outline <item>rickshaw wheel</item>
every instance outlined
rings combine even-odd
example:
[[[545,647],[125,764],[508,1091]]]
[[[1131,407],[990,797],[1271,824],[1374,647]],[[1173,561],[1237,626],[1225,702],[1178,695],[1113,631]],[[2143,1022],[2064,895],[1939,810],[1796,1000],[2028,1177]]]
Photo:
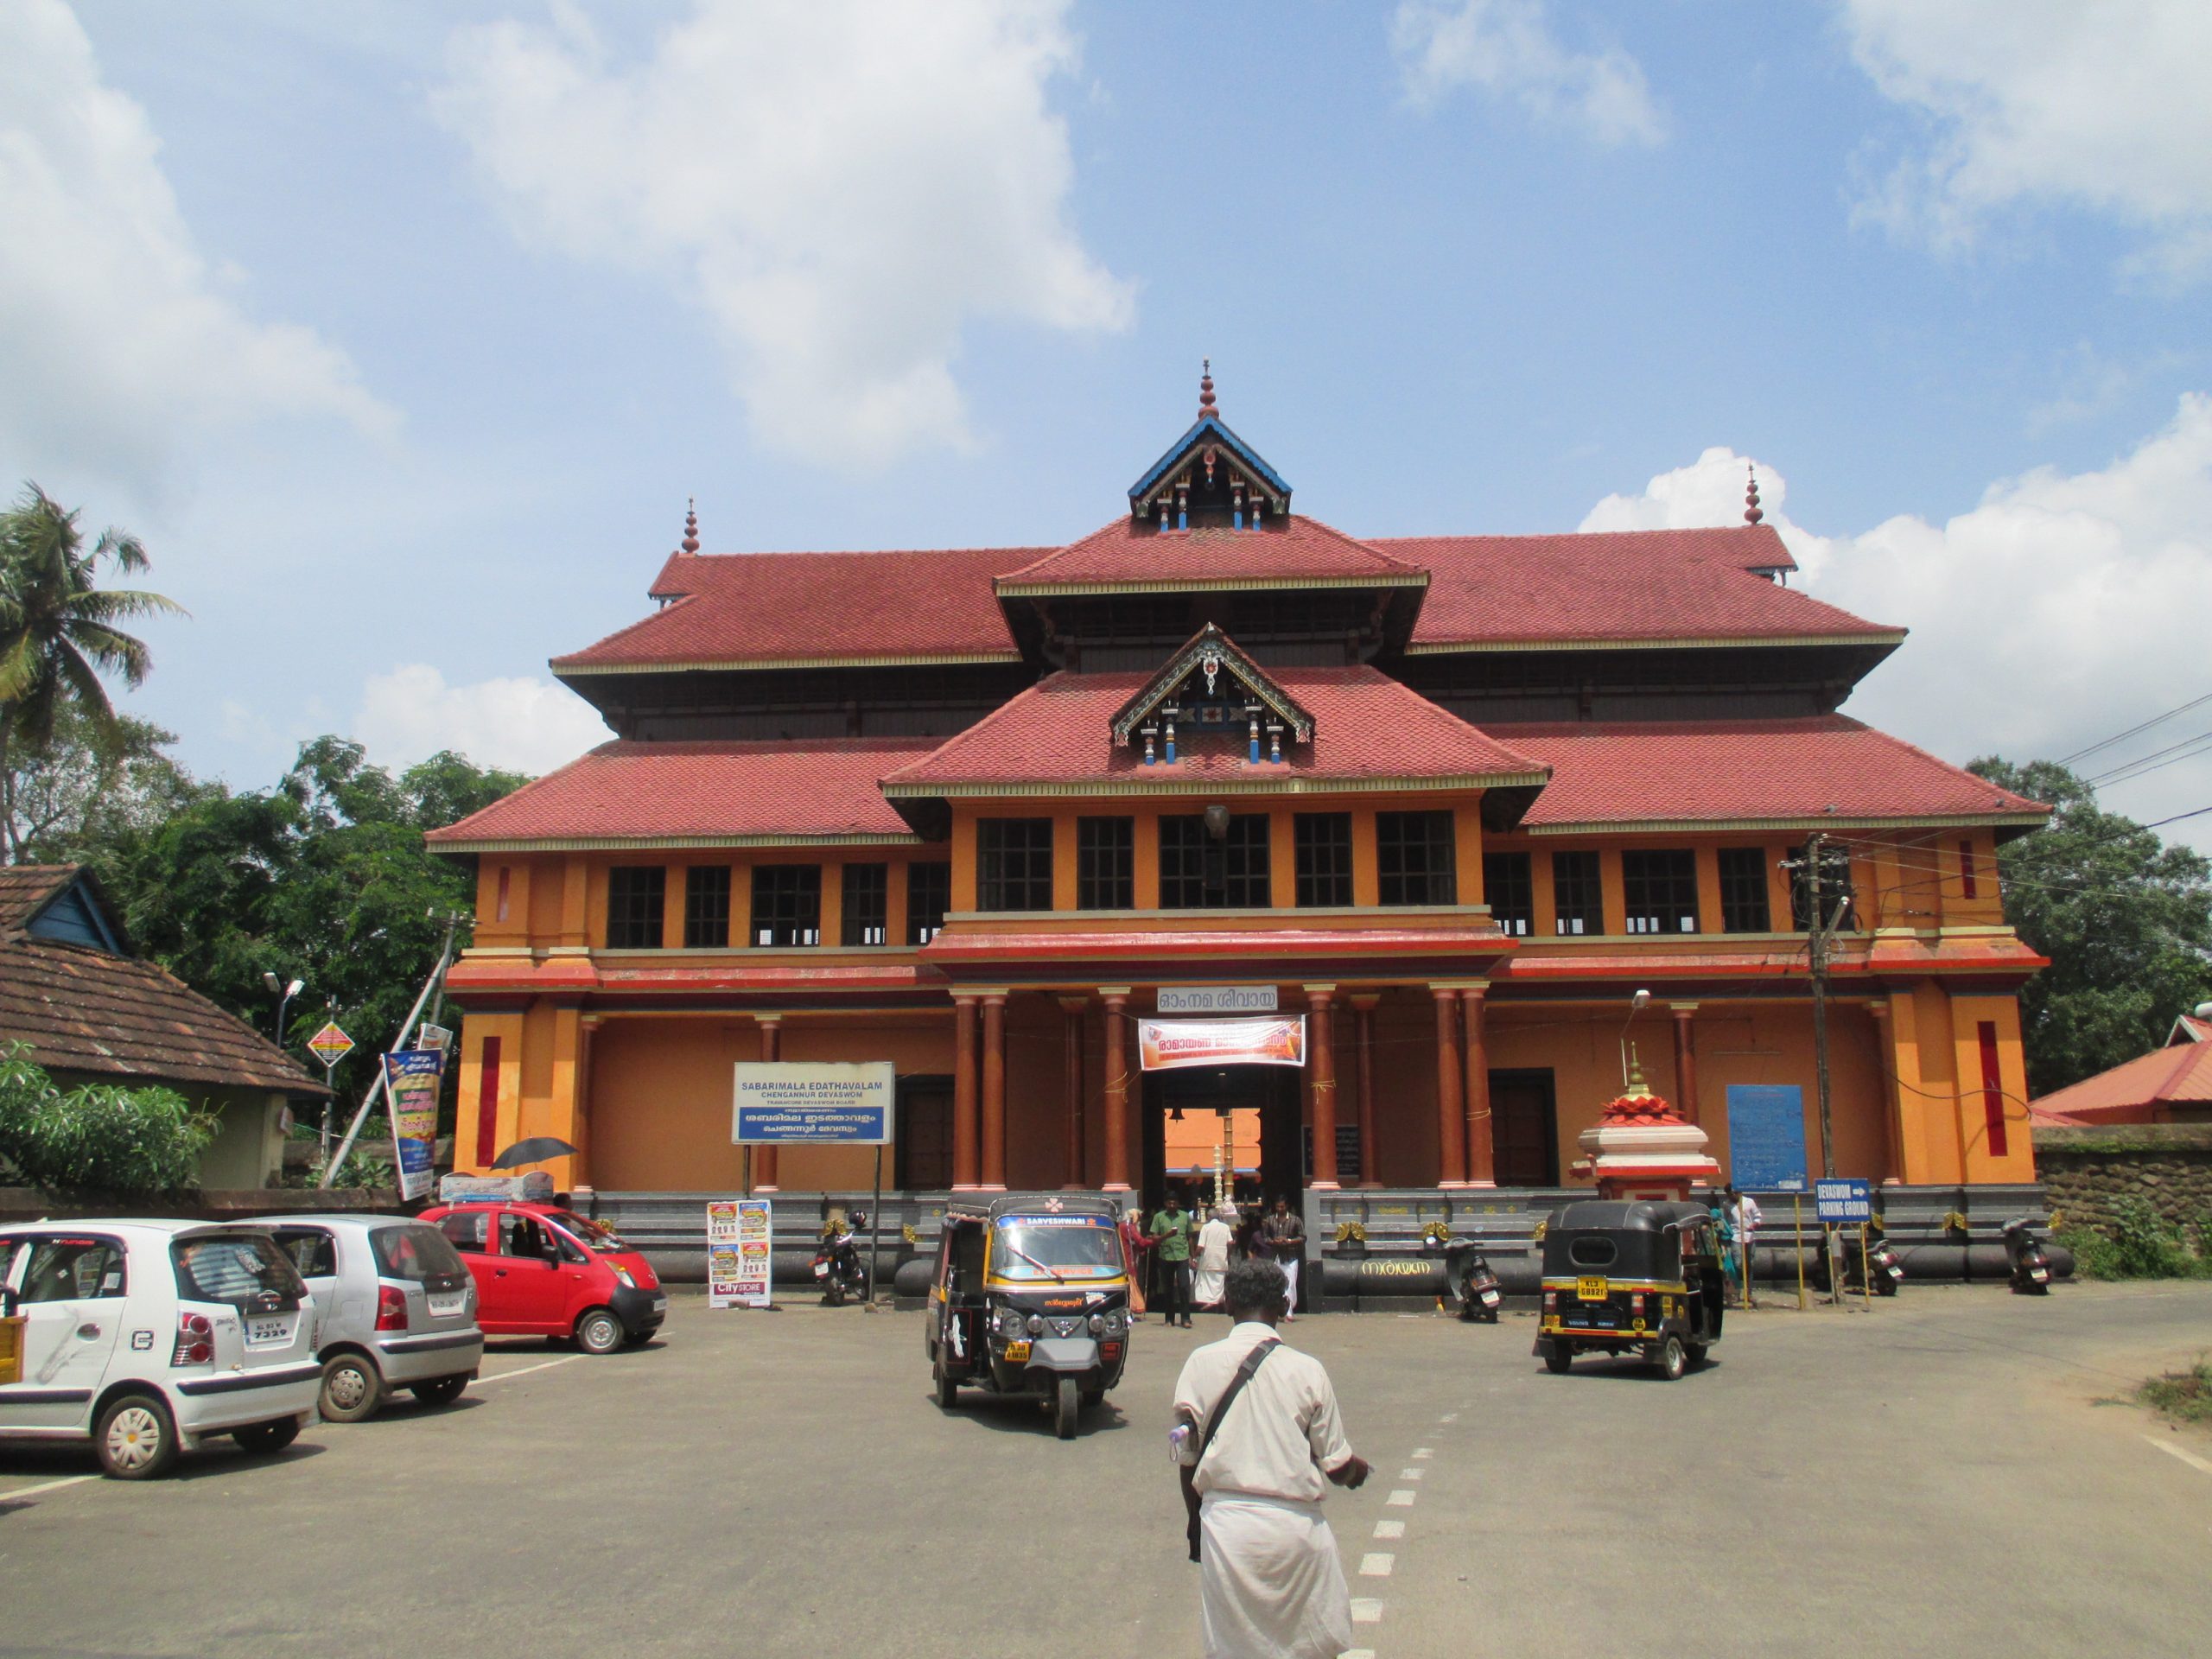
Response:
[[[1700,1342],[1692,1342],[1685,1344],[1688,1364],[1693,1367],[1700,1367],[1706,1363],[1709,1351],[1709,1344]]]
[[[1083,1389],[1078,1398],[1082,1409],[1094,1409],[1104,1401],[1106,1390],[1103,1389]]]
[[[1669,1381],[1679,1380],[1687,1370],[1688,1357],[1684,1344],[1679,1337],[1669,1335],[1659,1345],[1656,1360],[1661,1377]]]
[[[1573,1357],[1573,1350],[1564,1342],[1554,1341],[1547,1351],[1544,1357],[1547,1368],[1552,1374],[1565,1374],[1570,1370]]]
[[[1058,1439],[1071,1440],[1076,1435],[1079,1405],[1079,1389],[1076,1377],[1063,1376],[1057,1380],[1054,1395],[1054,1426]]]
[[[934,1389],[936,1402],[941,1409],[952,1410],[957,1404],[958,1388],[956,1380],[948,1373],[940,1362],[935,1371],[934,1379]]]

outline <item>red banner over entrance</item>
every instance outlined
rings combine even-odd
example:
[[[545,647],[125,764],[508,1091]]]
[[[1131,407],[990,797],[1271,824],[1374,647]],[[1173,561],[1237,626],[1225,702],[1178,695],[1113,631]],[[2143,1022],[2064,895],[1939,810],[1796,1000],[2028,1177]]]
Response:
[[[1138,1020],[1141,1069],[1149,1071],[1246,1065],[1304,1065],[1306,1058],[1306,1019],[1301,1016],[1275,1019]]]

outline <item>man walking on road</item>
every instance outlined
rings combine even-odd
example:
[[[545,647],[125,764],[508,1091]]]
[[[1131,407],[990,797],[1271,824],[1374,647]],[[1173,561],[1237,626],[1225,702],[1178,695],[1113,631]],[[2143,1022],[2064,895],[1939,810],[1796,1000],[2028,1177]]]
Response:
[[[1231,1218],[1234,1212],[1224,1204],[1217,1206],[1211,1217],[1201,1225],[1196,1236],[1193,1265],[1193,1299],[1201,1309],[1214,1310],[1223,1308],[1224,1276],[1230,1263],[1234,1231]]]
[[[1147,1231],[1157,1239],[1157,1255],[1161,1274],[1161,1313],[1164,1323],[1171,1327],[1179,1321],[1185,1329],[1191,1325],[1191,1267],[1192,1223],[1190,1216],[1183,1210],[1179,1194],[1171,1188],[1165,1199],[1164,1207],[1152,1217]]]
[[[1201,1573],[1201,1626],[1205,1659],[1337,1659],[1352,1643],[1349,1593],[1333,1536],[1320,1510],[1328,1483],[1355,1490],[1367,1478],[1370,1465],[1351,1451],[1327,1372],[1319,1361],[1281,1343],[1274,1330],[1285,1308],[1282,1279],[1272,1262],[1236,1262],[1225,1275],[1224,1298],[1235,1322],[1227,1338],[1197,1349],[1185,1362],[1175,1389],[1173,1438],[1187,1504],[1195,1505],[1194,1537]]]
[[[1287,1198],[1279,1196],[1268,1219],[1262,1224],[1262,1235],[1287,1283],[1286,1323],[1294,1319],[1305,1243],[1305,1234],[1301,1217],[1291,1209]]]

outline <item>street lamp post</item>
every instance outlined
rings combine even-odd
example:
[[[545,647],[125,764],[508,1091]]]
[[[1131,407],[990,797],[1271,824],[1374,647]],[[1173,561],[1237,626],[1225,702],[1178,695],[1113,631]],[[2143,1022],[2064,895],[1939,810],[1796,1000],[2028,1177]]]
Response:
[[[297,977],[282,983],[274,971],[264,970],[262,976],[263,981],[269,992],[278,998],[276,1022],[276,1041],[280,1049],[285,1046],[284,1020],[289,1001],[304,988],[304,982]]]

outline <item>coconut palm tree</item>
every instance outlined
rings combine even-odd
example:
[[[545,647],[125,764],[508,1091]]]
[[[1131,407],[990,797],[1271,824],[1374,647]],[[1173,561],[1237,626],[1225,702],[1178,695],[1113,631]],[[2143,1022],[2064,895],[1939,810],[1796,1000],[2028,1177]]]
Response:
[[[42,747],[52,737],[57,709],[73,703],[99,728],[111,727],[116,717],[102,675],[119,675],[131,689],[142,683],[152,664],[145,643],[116,625],[140,616],[183,613],[173,600],[152,592],[100,588],[96,582],[105,563],[129,574],[149,568],[143,548],[136,537],[110,528],[86,551],[74,512],[66,512],[34,484],[29,484],[15,505],[0,513],[0,789],[12,782],[11,749]],[[0,830],[9,862],[21,856],[10,828],[12,814],[0,811]]]

